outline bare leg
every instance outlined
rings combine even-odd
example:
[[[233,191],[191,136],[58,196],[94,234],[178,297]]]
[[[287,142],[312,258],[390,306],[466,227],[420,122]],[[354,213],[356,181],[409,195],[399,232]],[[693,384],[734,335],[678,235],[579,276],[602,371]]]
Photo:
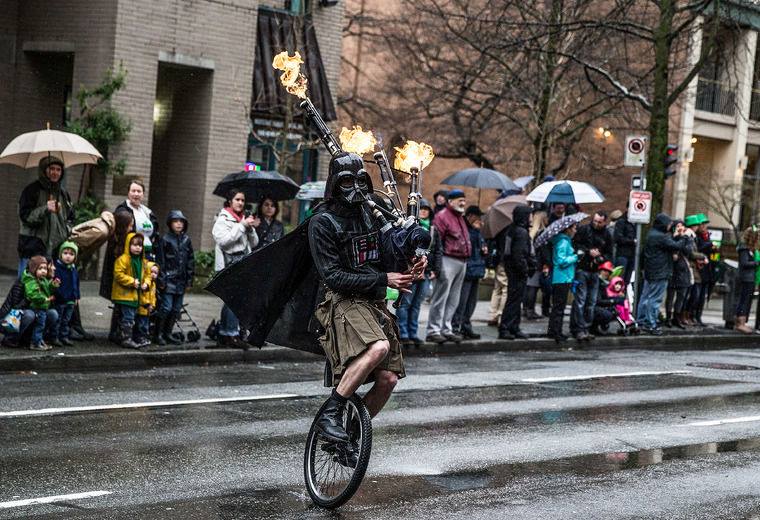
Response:
[[[364,396],[363,400],[370,413],[371,417],[375,417],[385,405],[398,381],[398,377],[394,372],[383,369],[377,369],[374,371],[375,377],[375,383],[368,393]]]
[[[336,389],[340,395],[347,398],[350,397],[367,378],[382,360],[387,356],[390,346],[388,340],[381,340],[374,343],[370,344],[366,351],[353,360],[342,376],[339,384]]]

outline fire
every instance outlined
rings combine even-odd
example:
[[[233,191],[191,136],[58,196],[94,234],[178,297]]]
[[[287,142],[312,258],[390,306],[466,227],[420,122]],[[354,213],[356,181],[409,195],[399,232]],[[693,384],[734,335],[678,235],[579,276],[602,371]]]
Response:
[[[356,125],[350,130],[344,126],[340,133],[339,138],[342,147],[344,151],[360,155],[373,151],[377,143],[377,139],[373,135],[372,131],[363,131],[361,126]]]
[[[402,148],[395,147],[396,151],[394,163],[394,168],[409,173],[413,167],[421,171],[421,170],[428,166],[434,157],[433,149],[430,145],[409,140],[404,145]]]
[[[280,78],[281,83],[288,92],[302,99],[306,99],[307,79],[304,75],[300,73],[300,65],[304,63],[299,52],[296,51],[293,57],[289,56],[288,51],[283,51],[274,57],[272,65],[275,69],[284,71]]]

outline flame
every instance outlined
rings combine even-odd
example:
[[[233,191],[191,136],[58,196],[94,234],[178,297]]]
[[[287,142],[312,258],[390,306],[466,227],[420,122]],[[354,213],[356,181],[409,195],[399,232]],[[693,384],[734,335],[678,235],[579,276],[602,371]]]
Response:
[[[430,145],[409,140],[404,145],[402,148],[395,147],[396,152],[394,162],[394,168],[409,173],[413,167],[421,171],[421,170],[428,166],[434,157],[433,149]]]
[[[301,58],[300,53],[296,51],[293,57],[289,56],[288,51],[283,51],[275,56],[272,63],[273,68],[284,71],[280,78],[281,83],[288,92],[302,99],[306,99],[307,79],[304,75],[300,73],[300,65],[304,63]]]
[[[356,125],[350,130],[344,126],[340,133],[339,138],[342,147],[344,151],[360,155],[373,151],[377,143],[377,140],[371,131],[363,131],[361,126]]]

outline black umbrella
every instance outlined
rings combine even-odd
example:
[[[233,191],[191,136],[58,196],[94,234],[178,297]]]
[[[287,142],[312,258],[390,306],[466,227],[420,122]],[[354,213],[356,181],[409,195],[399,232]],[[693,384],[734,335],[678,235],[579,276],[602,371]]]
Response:
[[[247,202],[255,202],[264,197],[269,197],[275,200],[289,200],[294,198],[301,187],[290,178],[282,175],[275,171],[241,171],[226,175],[212,193],[225,198],[230,189],[237,189],[245,194]]]
[[[588,215],[581,212],[570,215],[564,216],[550,224],[543,232],[536,237],[534,244],[537,249],[548,243],[550,239],[567,229],[585,219]]]

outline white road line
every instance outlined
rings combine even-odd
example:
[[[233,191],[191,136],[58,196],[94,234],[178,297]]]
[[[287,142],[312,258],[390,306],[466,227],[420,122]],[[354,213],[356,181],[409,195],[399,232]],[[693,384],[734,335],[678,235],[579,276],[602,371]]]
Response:
[[[54,415],[82,412],[100,411],[126,409],[167,407],[200,404],[211,403],[216,403],[286,399],[302,397],[296,394],[273,394],[267,395],[241,396],[222,398],[212,398],[185,400],[145,402],[99,405],[57,408],[32,409],[0,412],[0,418],[31,416]]]
[[[665,375],[688,374],[692,372],[684,370],[679,370],[677,371],[646,371],[604,374],[591,374],[585,375],[563,376],[539,378],[526,378],[521,380],[521,382],[528,383],[535,383],[556,382],[590,380],[595,379],[610,378],[633,377],[644,376]]]
[[[20,507],[37,504],[42,504],[90,498],[112,494],[112,492],[102,490],[100,491],[96,491],[73,494],[52,496],[4,502],[0,502],[0,507],[5,509],[10,508]]]
[[[760,416],[747,416],[741,417],[715,420],[695,422],[682,425],[683,426],[691,427],[692,426],[715,426],[727,424],[732,424],[739,423],[760,421]]]

